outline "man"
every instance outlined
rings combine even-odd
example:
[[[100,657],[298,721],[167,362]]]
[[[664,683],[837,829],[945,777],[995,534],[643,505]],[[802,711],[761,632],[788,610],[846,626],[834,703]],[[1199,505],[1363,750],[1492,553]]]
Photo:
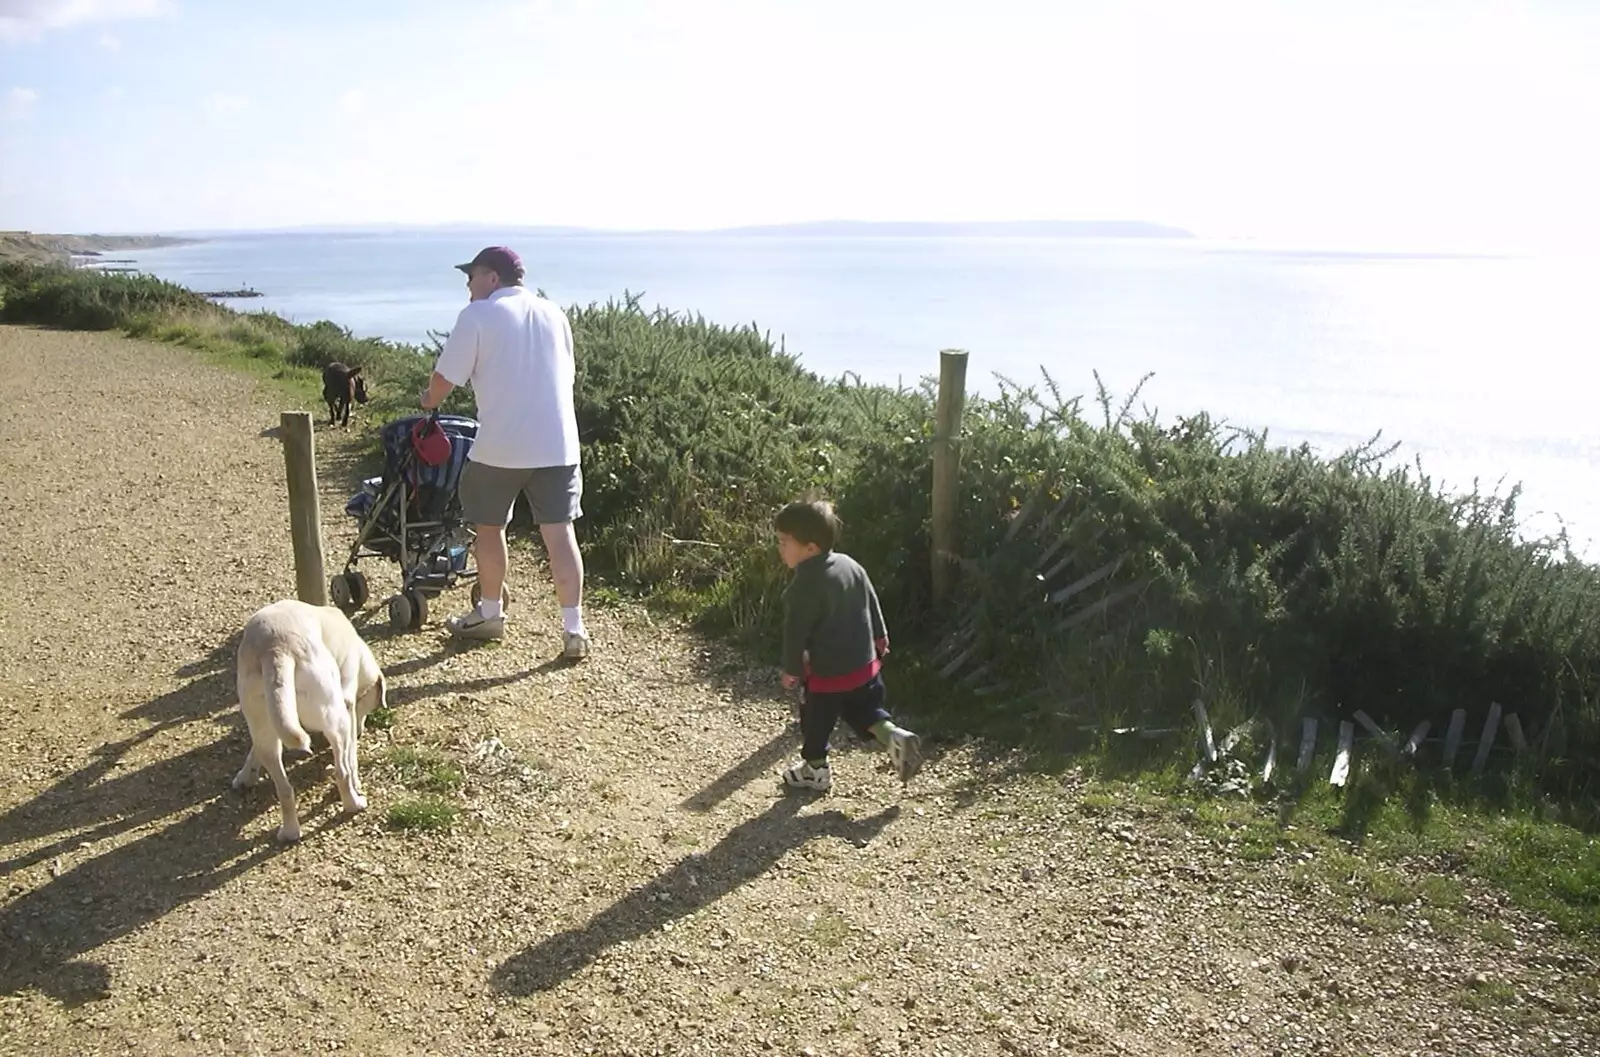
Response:
[[[461,311],[438,358],[432,378],[420,401],[425,411],[437,408],[454,387],[470,382],[476,399],[479,431],[457,487],[464,517],[475,526],[480,602],[472,611],[446,621],[452,635],[466,640],[500,640],[504,631],[503,585],[509,561],[505,533],[518,493],[526,497],[545,544],[564,623],[564,657],[575,660],[589,654],[589,639],[582,618],[583,565],[572,524],[582,514],[580,452],[574,408],[574,353],[570,324],[560,307],[524,288],[521,259],[507,247],[487,247],[458,269],[466,273],[470,302]]]

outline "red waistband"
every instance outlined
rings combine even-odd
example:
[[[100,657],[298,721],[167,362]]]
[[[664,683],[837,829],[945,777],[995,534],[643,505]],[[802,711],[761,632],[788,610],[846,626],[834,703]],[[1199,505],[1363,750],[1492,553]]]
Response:
[[[837,676],[818,676],[811,673],[809,663],[805,667],[805,682],[807,690],[814,693],[838,693],[852,691],[865,685],[878,675],[881,669],[881,660],[876,657],[866,666],[849,673]]]

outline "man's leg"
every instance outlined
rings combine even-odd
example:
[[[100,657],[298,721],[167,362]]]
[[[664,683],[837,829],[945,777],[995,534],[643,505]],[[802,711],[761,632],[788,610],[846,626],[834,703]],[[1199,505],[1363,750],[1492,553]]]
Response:
[[[572,522],[540,525],[541,534],[546,547],[558,602],[564,611],[572,609],[581,611],[584,570],[583,562]],[[581,626],[567,630],[582,630]]]
[[[478,524],[475,528],[476,536],[474,544],[480,591],[480,611],[487,616],[498,616],[502,614],[503,588],[509,562],[508,548],[504,525],[492,525]]]
[[[471,612],[446,620],[447,628],[458,637],[472,639],[500,639],[503,635],[503,587],[508,565],[508,554],[505,531],[515,499],[531,471],[485,466],[468,460],[458,481],[457,494],[464,519],[475,526],[476,537],[474,545],[481,600]]]
[[[524,490],[544,542],[558,601],[563,617],[564,655],[573,661],[588,655],[589,639],[583,620],[582,607],[584,567],[573,524],[581,515],[581,472],[577,466],[539,468],[534,472]]]

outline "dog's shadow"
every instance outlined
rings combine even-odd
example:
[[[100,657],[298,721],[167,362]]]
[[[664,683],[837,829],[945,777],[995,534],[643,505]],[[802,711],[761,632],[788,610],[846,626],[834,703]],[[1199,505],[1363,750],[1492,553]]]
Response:
[[[52,818],[55,833],[89,815],[89,806],[66,796],[69,788],[97,807],[93,817],[112,820],[3,864],[6,872],[59,855],[64,860],[48,880],[0,908],[0,994],[13,995],[31,987],[69,1006],[110,996],[111,976],[107,966],[81,958],[102,945],[140,929],[259,865],[282,848],[272,837],[276,826],[243,828],[268,811],[277,820],[276,799],[269,786],[236,791],[228,785],[242,758],[243,739],[225,736],[210,744],[103,783],[76,775],[49,791],[68,810],[28,812],[28,804],[4,817],[6,841],[47,828],[40,819]],[[81,862],[72,863],[73,851],[89,842],[119,836],[152,819],[191,809],[198,800],[201,806],[168,825]],[[296,788],[313,788],[326,764],[325,752],[295,760],[290,770]],[[339,809],[325,796],[302,812],[303,825]],[[328,827],[325,823],[307,827],[307,838]]]
[[[214,789],[205,784],[217,773],[223,745],[231,745],[241,761],[247,740],[235,709],[232,672],[214,669],[200,678],[123,713],[122,717],[154,720],[152,725],[131,736],[96,748],[88,761],[27,801],[0,814],[0,874],[38,863],[85,842],[105,839],[164,818],[206,798]],[[159,758],[140,768],[128,768],[126,760],[138,747],[181,725],[209,717],[225,730],[223,738],[176,755]],[[10,848],[57,834],[63,835],[56,841],[15,857],[4,857]],[[204,671],[210,667],[210,658],[179,671]]]
[[[154,721],[141,732],[97,748],[89,760],[31,799],[0,814],[0,875],[18,879],[14,891],[37,885],[0,907],[0,994],[15,994],[30,986],[71,1006],[109,994],[110,971],[80,957],[212,891],[276,853],[277,800],[269,780],[241,791],[230,788],[250,742],[236,707],[230,658],[237,636],[177,673],[199,677],[122,714]],[[311,755],[292,754],[285,762],[301,803],[301,820],[307,840],[344,821],[334,786],[325,779],[330,754],[316,741]],[[216,739],[174,755],[161,755],[139,768],[126,763],[136,749],[165,733],[208,716],[222,728]],[[85,849],[147,827],[151,832],[99,854]],[[269,825],[245,827],[268,812],[273,816]]]

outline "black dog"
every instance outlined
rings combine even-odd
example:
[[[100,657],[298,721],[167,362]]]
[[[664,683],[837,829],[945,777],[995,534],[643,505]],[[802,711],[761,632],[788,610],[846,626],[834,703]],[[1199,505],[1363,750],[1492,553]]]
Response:
[[[335,362],[327,365],[323,372],[323,395],[330,409],[330,424],[348,425],[352,400],[357,403],[365,404],[368,399],[365,381],[361,374],[362,367],[349,367],[340,363]]]

